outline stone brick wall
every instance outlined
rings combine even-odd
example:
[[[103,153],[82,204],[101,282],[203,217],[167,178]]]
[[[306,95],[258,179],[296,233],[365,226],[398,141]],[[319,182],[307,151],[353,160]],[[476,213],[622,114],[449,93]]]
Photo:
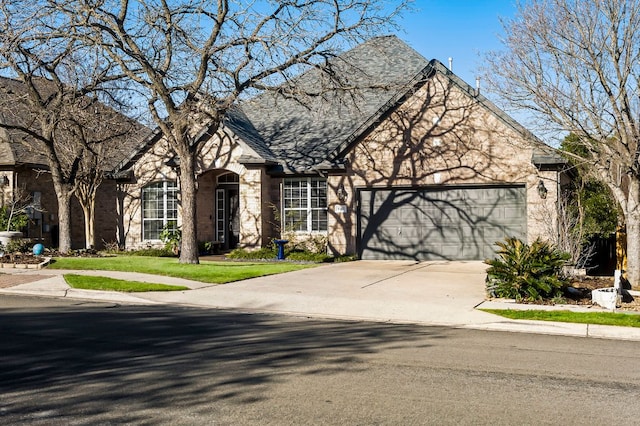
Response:
[[[265,198],[269,191],[270,179],[266,174],[263,167],[246,167],[239,162],[241,156],[252,153],[235,135],[221,129],[216,137],[212,138],[202,147],[197,166],[198,179],[197,200],[197,228],[199,241],[215,241],[215,192],[218,176],[224,173],[233,172],[239,176],[240,210],[240,246],[251,248],[260,247],[263,243],[263,230],[269,228],[270,211],[268,207],[269,203]],[[159,245],[159,242],[142,241],[142,230],[141,189],[152,182],[177,179],[177,172],[166,165],[171,149],[165,141],[160,141],[139,159],[133,167],[135,182],[122,186],[121,196],[122,200],[123,222],[120,233],[127,249],[136,249],[150,244]],[[181,219],[179,210],[179,224]]]
[[[556,197],[556,172],[539,172],[532,163],[533,146],[516,131],[480,105],[474,97],[470,97],[439,74],[397,109],[388,114],[368,135],[349,152],[347,159],[347,174],[329,177],[329,249],[336,254],[350,254],[356,252],[357,226],[357,191],[362,188],[381,187],[425,187],[429,186],[508,183],[523,184],[527,187],[528,239],[546,235],[548,225],[541,222],[540,213],[543,206],[554,205]],[[335,194],[341,183],[349,194],[346,203],[347,213],[336,213],[337,198]],[[548,190],[547,198],[543,200],[539,197],[536,188],[540,179],[544,179]]]
[[[135,164],[133,168],[134,179],[132,183],[124,183],[120,185],[118,196],[122,220],[118,230],[118,243],[128,250],[132,250],[152,246],[162,246],[160,241],[142,241],[142,188],[154,182],[165,181],[177,181],[178,175],[176,171],[165,163],[171,158],[171,150],[165,140],[160,140],[145,153]],[[180,213],[178,209],[178,222],[181,222]]]
[[[58,208],[57,199],[49,173],[43,171],[39,172],[30,168],[19,167],[15,171],[6,173],[10,181],[9,189],[5,189],[6,197],[10,196],[10,188],[17,188],[28,193],[32,198],[35,192],[40,193],[40,211],[34,212],[33,217],[28,226],[25,237],[40,242],[49,248],[57,246],[58,237],[57,233],[58,225]],[[96,199],[95,224],[96,248],[103,249],[103,242],[109,242],[114,240],[116,234],[118,218],[115,201],[115,182],[106,179],[101,185]],[[85,248],[85,237],[84,218],[81,206],[75,197],[72,197],[71,208],[71,229],[72,249]]]

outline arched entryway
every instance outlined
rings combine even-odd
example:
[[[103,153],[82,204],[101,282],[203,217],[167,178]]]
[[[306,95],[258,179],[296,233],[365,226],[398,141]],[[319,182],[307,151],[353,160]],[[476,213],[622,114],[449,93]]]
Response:
[[[214,221],[213,226],[214,227],[215,239],[223,250],[230,250],[236,248],[238,245],[240,233],[239,208],[239,175],[233,172],[223,171],[216,176],[216,181],[213,211],[216,213],[213,216]]]

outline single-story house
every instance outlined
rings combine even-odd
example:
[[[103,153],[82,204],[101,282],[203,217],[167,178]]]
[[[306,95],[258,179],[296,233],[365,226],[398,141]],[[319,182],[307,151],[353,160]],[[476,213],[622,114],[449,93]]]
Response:
[[[335,254],[356,254],[364,259],[483,259],[493,252],[495,242],[512,235],[529,241],[548,232],[554,215],[562,164],[542,142],[436,60],[428,61],[394,35],[369,40],[332,60],[334,73],[343,79],[334,90],[318,90],[320,75],[316,69],[303,74],[292,84],[307,96],[297,98],[270,91],[242,102],[229,112],[221,129],[203,145],[198,163],[197,230],[200,241],[218,241],[225,249],[265,246],[272,238],[303,239],[327,243],[328,250]],[[125,247],[140,247],[157,240],[166,221],[179,219],[179,178],[170,149],[161,138],[151,139],[120,166],[120,174],[127,172],[131,181],[121,184]]]
[[[297,241],[310,241],[334,254],[356,254],[363,259],[484,259],[493,253],[495,242],[511,235],[528,241],[554,233],[556,205],[563,174],[563,161],[522,126],[436,60],[428,61],[394,35],[371,39],[331,60],[333,71],[340,84],[326,91],[317,70],[305,72],[280,92],[266,92],[239,103],[229,111],[220,129],[203,144],[199,157],[197,175],[197,239],[215,242],[225,249],[263,247],[277,237]],[[116,227],[100,234],[99,241],[117,242],[129,250],[159,244],[161,230],[172,221],[180,222],[180,178],[176,158],[165,140],[157,133],[127,151],[113,171],[112,187],[96,222],[117,223]],[[305,96],[288,96],[293,90]]]
[[[0,207],[9,206],[16,196],[31,204],[28,213],[30,219],[26,228],[22,230],[25,237],[51,247],[58,247],[58,202],[53,186],[45,148],[32,137],[16,128],[28,127],[34,134],[39,134],[38,114],[25,99],[28,95],[26,86],[18,80],[0,76],[0,121],[5,127],[0,126]],[[74,116],[75,123],[87,123],[84,129],[88,144],[92,144],[98,160],[97,168],[106,175],[95,198],[95,208],[98,213],[95,223],[96,245],[101,246],[106,242],[114,242],[122,225],[117,212],[117,182],[110,173],[152,133],[148,128],[101,103],[80,97]],[[72,197],[71,210],[71,237],[74,248],[85,248],[85,231],[83,210],[77,199]],[[73,171],[75,156],[71,144],[57,152],[68,177]],[[55,85],[43,78],[35,81],[45,100],[47,94],[53,93]]]

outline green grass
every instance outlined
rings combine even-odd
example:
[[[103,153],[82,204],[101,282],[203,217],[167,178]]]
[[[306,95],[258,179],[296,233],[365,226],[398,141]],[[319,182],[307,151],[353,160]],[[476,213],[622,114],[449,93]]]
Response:
[[[176,291],[189,290],[189,287],[171,285],[147,283],[143,282],[122,280],[105,277],[70,274],[65,274],[64,278],[68,285],[77,289],[130,292],[166,291]]]
[[[608,312],[575,312],[564,310],[553,311],[537,310],[513,310],[509,309],[505,310],[497,309],[480,309],[483,311],[512,319],[548,321],[589,324],[635,327],[640,327],[640,315]]]
[[[282,262],[210,262],[204,261],[199,264],[180,264],[176,258],[151,257],[136,256],[94,257],[67,257],[55,258],[47,268],[54,269],[85,270],[94,270],[136,272],[181,278],[208,283],[226,283],[261,276],[288,272],[316,266],[312,264],[297,264]]]

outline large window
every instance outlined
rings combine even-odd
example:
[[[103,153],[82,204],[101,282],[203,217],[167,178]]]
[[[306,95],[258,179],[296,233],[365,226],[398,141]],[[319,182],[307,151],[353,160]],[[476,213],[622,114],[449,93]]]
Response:
[[[177,187],[175,181],[165,181],[151,184],[143,188],[142,194],[143,216],[143,240],[156,240],[160,239],[160,233],[165,226],[177,228]]]
[[[284,197],[284,221],[285,229],[289,231],[302,231],[306,232],[321,231],[327,231],[327,185],[325,179],[317,178],[306,178],[302,179],[285,179],[283,185]]]

